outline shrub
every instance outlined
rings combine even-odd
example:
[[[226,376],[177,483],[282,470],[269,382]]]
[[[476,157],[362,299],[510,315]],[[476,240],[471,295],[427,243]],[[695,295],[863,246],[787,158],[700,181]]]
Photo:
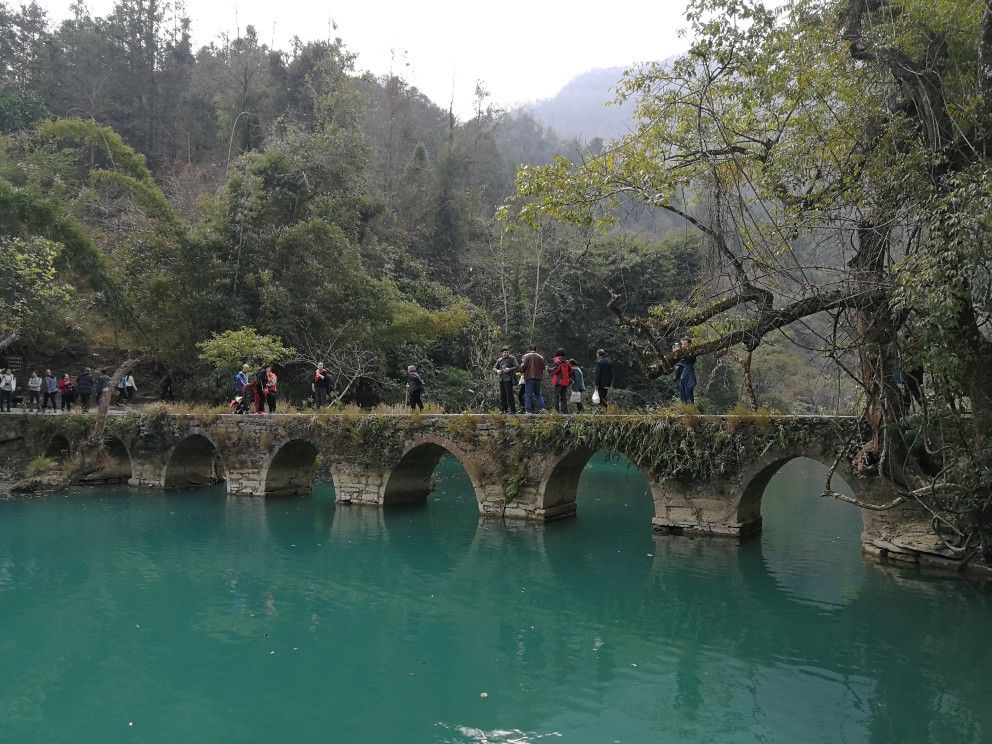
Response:
[[[58,468],[58,464],[55,459],[45,456],[38,456],[31,460],[26,467],[25,474],[28,477],[37,477],[53,471]]]

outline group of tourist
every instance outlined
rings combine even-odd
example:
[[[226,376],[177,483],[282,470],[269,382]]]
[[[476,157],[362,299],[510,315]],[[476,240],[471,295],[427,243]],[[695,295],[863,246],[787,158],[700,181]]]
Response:
[[[537,345],[533,343],[519,361],[508,346],[503,348],[493,367],[499,386],[500,412],[516,414],[518,410],[525,414],[543,413],[546,409],[542,388],[545,375],[549,375],[554,410],[562,414],[568,414],[573,403],[578,413],[584,412],[584,395],[587,389],[583,370],[575,359],[568,357],[563,349],[558,349],[549,361],[539,353]],[[676,360],[674,375],[675,388],[681,403],[694,404],[694,391],[697,385],[695,366],[697,359],[691,339],[687,337],[672,346],[672,353]],[[610,390],[614,383],[614,364],[602,348],[596,351],[592,386],[591,403],[603,410],[608,406]],[[407,385],[407,404],[412,409],[424,410],[423,400],[426,384],[416,365],[409,365],[404,372]],[[322,363],[318,367],[315,379],[322,374]],[[317,395],[318,406],[323,405],[321,396]]]
[[[19,389],[17,378],[11,368],[7,367],[0,372],[0,412],[11,412],[19,399],[25,411],[40,413],[47,411],[50,406],[52,412],[71,412],[73,404],[78,402],[82,412],[88,412],[92,400],[99,405],[104,395],[116,393],[118,405],[125,405],[131,403],[137,390],[133,375],[125,374],[115,381],[101,369],[94,371],[87,366],[75,378],[67,371],[60,377],[47,368],[42,376],[36,371],[32,371],[26,383],[27,396],[17,394]]]
[[[247,413],[264,414],[267,408],[269,414],[275,414],[277,405],[278,378],[270,362],[265,362],[253,373],[250,364],[244,364],[239,372],[235,376],[234,398],[229,405],[234,413]],[[318,367],[318,375],[323,367],[322,362]]]
[[[545,375],[549,375],[553,393],[552,398],[556,412],[569,414],[569,405],[574,403],[579,414],[584,411],[583,398],[586,386],[583,370],[574,358],[569,358],[563,349],[558,349],[549,362],[539,353],[537,345],[532,344],[519,361],[509,347],[503,347],[500,356],[494,363],[493,370],[499,382],[500,412],[516,414],[518,410],[525,414],[543,413],[546,409],[542,388]],[[613,384],[613,363],[602,349],[596,352],[595,369],[591,402],[604,409],[608,405],[609,391]],[[407,385],[407,404],[412,409],[424,410],[423,400],[426,384],[416,365],[409,365],[404,372]]]
[[[568,357],[563,349],[558,349],[549,362],[539,353],[537,345],[532,344],[518,362],[509,347],[504,347],[493,368],[499,380],[500,398],[500,410],[504,413],[517,413],[517,405],[524,414],[542,413],[545,409],[545,401],[542,392],[542,385],[546,372],[550,378],[553,404],[556,411],[563,414],[569,413],[569,403],[574,403],[579,414],[584,411],[583,399],[586,385],[583,371],[575,359]],[[592,403],[603,408],[608,404],[609,391],[613,384],[613,363],[601,348],[596,353],[595,370],[593,384]]]

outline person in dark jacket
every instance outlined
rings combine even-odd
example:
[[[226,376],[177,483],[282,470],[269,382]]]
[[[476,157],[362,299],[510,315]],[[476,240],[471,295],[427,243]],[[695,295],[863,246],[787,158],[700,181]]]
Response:
[[[315,404],[317,408],[322,408],[326,406],[330,384],[330,376],[323,362],[318,362],[316,366],[313,378],[313,388],[315,400]]]
[[[504,347],[501,352],[501,356],[494,365],[494,371],[498,376],[500,391],[500,410],[504,413],[517,413],[514,395],[515,379],[519,365],[516,359],[510,352],[509,347]]]
[[[160,399],[164,401],[175,402],[174,384],[170,374],[166,373],[160,381]]]
[[[681,343],[679,352],[680,356],[679,365],[681,369],[677,371],[677,386],[681,402],[685,404],[694,404],[694,388],[698,385],[694,366],[697,360],[690,338],[684,338]]]
[[[681,360],[681,345],[678,341],[672,345],[671,352],[676,361],[673,371],[673,380],[677,394],[681,401],[681,394],[679,384],[684,365]]]
[[[265,414],[266,390],[268,383],[268,374],[270,367],[270,362],[264,362],[255,376],[255,396],[256,414]]]
[[[76,385],[76,389],[79,396],[80,406],[83,413],[88,412],[91,397],[94,390],[94,381],[89,367],[85,367],[81,374],[77,376]]]
[[[597,360],[595,364],[594,383],[594,389],[598,392],[601,406],[605,409],[608,403],[608,398],[609,390],[613,385],[613,363],[607,356],[605,350],[600,349],[596,351]]]
[[[422,396],[426,386],[425,380],[418,374],[416,365],[408,365],[405,375],[407,380],[408,398],[408,404],[411,409],[418,409],[422,411],[424,407],[423,405]]]
[[[95,399],[98,405],[99,405],[104,395],[110,386],[111,379],[102,368],[96,372],[96,395]]]

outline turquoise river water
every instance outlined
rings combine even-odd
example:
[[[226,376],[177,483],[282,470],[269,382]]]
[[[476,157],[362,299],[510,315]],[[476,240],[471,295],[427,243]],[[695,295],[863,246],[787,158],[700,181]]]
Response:
[[[544,526],[479,521],[468,481],[455,461],[441,463],[438,489],[425,507],[385,511],[334,506],[329,485],[304,498],[228,500],[220,488],[163,493],[111,487],[0,503],[0,742],[24,742],[971,742],[992,741],[992,592],[978,585],[867,564],[859,554],[860,518],[851,507],[815,497],[823,473],[812,461],[793,461],[770,485],[763,500],[764,533],[742,546],[723,541],[653,536],[649,528],[652,507],[642,478],[623,464],[596,459],[583,474],[577,518]]]

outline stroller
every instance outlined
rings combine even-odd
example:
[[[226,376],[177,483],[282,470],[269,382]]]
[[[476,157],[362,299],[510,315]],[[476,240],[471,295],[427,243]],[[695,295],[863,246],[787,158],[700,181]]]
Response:
[[[234,414],[249,414],[255,412],[255,406],[257,383],[252,381],[245,385],[240,396],[236,396],[230,403],[231,412]]]

